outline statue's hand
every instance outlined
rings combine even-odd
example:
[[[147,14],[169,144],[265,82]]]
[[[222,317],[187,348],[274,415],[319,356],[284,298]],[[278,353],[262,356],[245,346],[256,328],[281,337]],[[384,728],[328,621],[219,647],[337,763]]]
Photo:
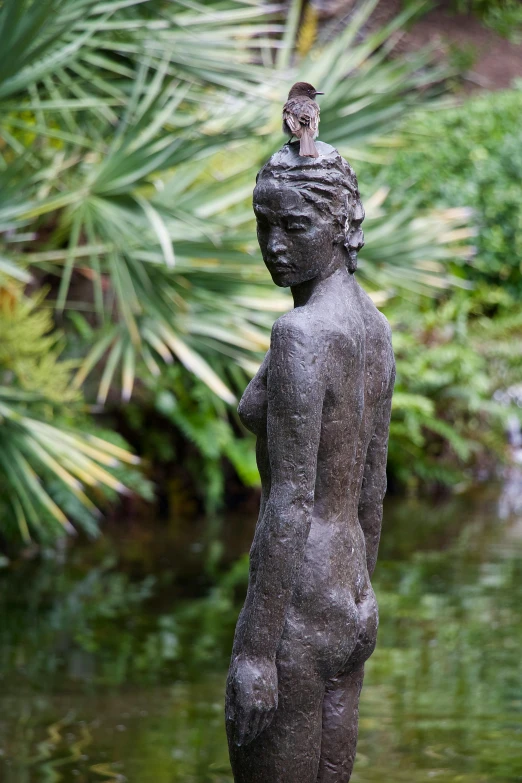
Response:
[[[275,663],[265,658],[249,657],[238,655],[231,665],[227,682],[226,705],[226,719],[233,723],[233,736],[237,746],[245,745],[253,741],[270,723],[277,707],[278,697],[278,677]]]

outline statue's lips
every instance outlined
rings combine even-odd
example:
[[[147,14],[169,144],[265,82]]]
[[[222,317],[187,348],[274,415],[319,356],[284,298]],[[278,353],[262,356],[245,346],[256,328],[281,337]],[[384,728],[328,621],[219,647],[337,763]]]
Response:
[[[292,265],[287,261],[279,257],[273,260],[271,259],[268,260],[267,265],[271,271],[282,273],[283,272],[290,271]]]

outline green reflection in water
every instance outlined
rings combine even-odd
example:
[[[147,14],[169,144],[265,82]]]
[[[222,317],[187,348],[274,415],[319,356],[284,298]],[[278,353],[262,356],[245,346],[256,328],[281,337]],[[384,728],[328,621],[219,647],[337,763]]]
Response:
[[[18,564],[0,577],[0,780],[4,783],[126,781],[133,783],[231,783],[222,717],[223,686],[233,627],[246,582],[246,559],[240,560],[212,583],[199,566],[190,577],[177,563],[179,552],[169,550],[168,534],[162,541],[157,528],[149,546],[136,534],[129,534],[116,545],[108,540],[82,549],[75,547],[64,563],[57,560]],[[380,605],[381,625],[378,648],[368,667],[361,708],[361,734],[353,783],[427,783],[433,781],[472,783],[522,780],[522,680],[520,607],[522,603],[522,512],[514,513],[509,500],[522,497],[517,476],[501,492],[491,488],[438,505],[398,501],[389,504],[375,585]]]

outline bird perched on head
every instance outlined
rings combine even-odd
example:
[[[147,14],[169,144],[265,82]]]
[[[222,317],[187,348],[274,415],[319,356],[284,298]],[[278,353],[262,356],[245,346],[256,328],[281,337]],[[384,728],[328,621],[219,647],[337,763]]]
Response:
[[[288,95],[288,99],[283,108],[283,132],[296,137],[300,140],[300,146],[299,155],[317,158],[319,154],[313,140],[317,137],[318,132],[320,109],[315,100],[316,95],[325,94],[316,90],[310,83],[300,82],[293,85]]]

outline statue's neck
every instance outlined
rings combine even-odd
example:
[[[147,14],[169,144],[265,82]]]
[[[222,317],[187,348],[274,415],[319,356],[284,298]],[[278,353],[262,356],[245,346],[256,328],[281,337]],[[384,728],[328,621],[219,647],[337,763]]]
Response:
[[[294,307],[299,307],[309,303],[319,298],[325,298],[336,297],[341,289],[346,289],[355,284],[354,275],[349,273],[343,262],[339,267],[335,268],[330,274],[323,276],[320,275],[310,280],[291,287],[292,294],[294,302]]]

